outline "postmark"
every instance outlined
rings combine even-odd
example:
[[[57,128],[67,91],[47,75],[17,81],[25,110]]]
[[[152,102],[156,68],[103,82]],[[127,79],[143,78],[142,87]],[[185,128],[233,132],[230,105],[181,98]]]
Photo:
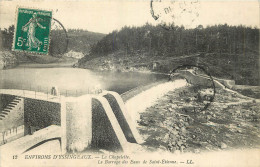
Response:
[[[52,15],[52,11],[24,8],[17,8],[17,16],[15,33],[13,41],[13,51],[19,51],[43,55],[47,55],[49,51],[50,38],[51,26]]]
[[[214,100],[216,92],[216,89],[215,84],[213,78],[210,74],[205,68],[201,66],[191,65],[181,65],[171,71],[170,78],[170,80],[179,79],[179,78],[186,79],[187,83],[187,87],[183,90],[175,93],[178,94],[178,95],[175,100],[179,101],[181,106],[183,106],[182,110],[185,112],[194,112],[194,113],[203,111],[207,109]]]
[[[190,28],[195,25],[194,24],[195,21],[198,16],[199,18],[199,12],[200,4],[199,0],[151,0],[150,3],[150,11],[152,16],[162,27],[163,28],[167,30],[173,30],[176,25],[180,26],[184,26],[186,28]]]

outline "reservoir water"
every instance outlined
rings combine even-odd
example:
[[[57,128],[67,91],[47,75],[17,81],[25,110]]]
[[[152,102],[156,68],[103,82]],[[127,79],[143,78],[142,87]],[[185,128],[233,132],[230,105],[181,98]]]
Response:
[[[108,90],[115,91],[121,94],[131,89],[139,86],[149,84],[161,80],[168,78],[166,75],[148,73],[130,72],[117,72],[107,71],[103,72],[93,71],[85,69],[65,67],[57,68],[48,68],[40,66],[31,66],[29,67],[21,66],[13,69],[0,70],[0,89],[19,89],[30,90],[40,92],[50,92],[52,86],[56,86],[59,90],[62,95],[77,96],[83,94],[90,93],[91,90],[98,89]]]

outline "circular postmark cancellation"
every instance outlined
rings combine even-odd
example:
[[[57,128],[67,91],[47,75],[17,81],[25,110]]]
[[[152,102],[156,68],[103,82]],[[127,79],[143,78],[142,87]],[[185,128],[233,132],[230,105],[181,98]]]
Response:
[[[37,63],[51,63],[58,62],[61,57],[67,52],[68,44],[68,36],[66,30],[62,24],[56,19],[52,17],[51,11],[44,11],[35,9],[31,9],[19,8],[18,11],[16,30],[13,43],[13,50],[18,51],[23,54],[23,56],[28,58],[28,59]],[[20,17],[25,16],[27,17]]]
[[[185,112],[198,112],[206,110],[214,100],[214,99],[216,92],[215,84],[213,79],[211,75],[207,71],[204,67],[193,65],[181,65],[171,71],[169,80],[181,79],[185,79],[187,83],[186,87],[184,89],[180,89],[176,91],[176,96],[174,100],[175,101],[176,100],[177,101],[177,105],[182,106],[182,110]]]
[[[37,19],[40,25],[41,24],[48,23],[50,22],[52,28],[50,32],[50,34],[48,34],[48,32],[43,33],[40,35],[47,36],[49,35],[49,40],[48,42],[48,38],[45,37],[44,41],[42,42],[40,41],[36,47],[38,48],[30,48],[30,45],[28,41],[28,43],[24,42],[22,46],[22,50],[24,55],[25,56],[32,61],[43,64],[48,63],[53,63],[59,61],[59,59],[63,57],[63,54],[67,52],[68,44],[69,41],[68,36],[66,30],[62,24],[61,22],[54,18],[44,17],[42,18],[35,18],[35,20]],[[41,48],[44,50],[48,50],[48,54],[44,55],[33,52],[30,51],[33,50],[40,50]],[[30,39],[30,35],[27,34],[29,33],[23,32],[21,34],[24,39],[28,39],[24,41],[26,41],[33,40],[34,39]],[[36,40],[37,40],[37,36],[35,35]]]
[[[171,30],[175,28],[173,27],[177,25],[182,25],[187,28],[189,28],[193,26],[194,22],[199,15],[199,12],[200,4],[199,0],[151,0],[150,3],[150,11],[152,16],[162,27],[163,28],[167,30]]]

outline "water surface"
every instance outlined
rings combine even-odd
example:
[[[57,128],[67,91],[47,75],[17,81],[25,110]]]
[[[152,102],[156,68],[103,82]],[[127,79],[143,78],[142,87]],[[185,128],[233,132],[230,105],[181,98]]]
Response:
[[[41,66],[37,67],[24,67],[20,66],[20,67],[13,69],[4,70],[0,70],[0,89],[20,89],[31,90],[39,92],[50,92],[52,86],[57,86],[62,95],[79,95],[89,93],[91,90],[100,88],[106,90],[116,91],[120,94],[138,86],[149,84],[163,79],[167,79],[165,75],[153,74],[149,73],[127,72],[114,72],[110,71],[100,72],[83,69],[66,67],[56,68],[46,68]]]

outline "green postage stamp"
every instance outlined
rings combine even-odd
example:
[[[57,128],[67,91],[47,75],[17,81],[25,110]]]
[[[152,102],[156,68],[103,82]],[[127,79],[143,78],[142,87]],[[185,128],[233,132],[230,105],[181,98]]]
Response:
[[[51,23],[52,15],[52,11],[40,10],[36,9],[18,8],[17,11],[16,27],[13,42],[13,50],[16,51],[23,51],[31,53],[44,54],[48,54],[50,39]]]

